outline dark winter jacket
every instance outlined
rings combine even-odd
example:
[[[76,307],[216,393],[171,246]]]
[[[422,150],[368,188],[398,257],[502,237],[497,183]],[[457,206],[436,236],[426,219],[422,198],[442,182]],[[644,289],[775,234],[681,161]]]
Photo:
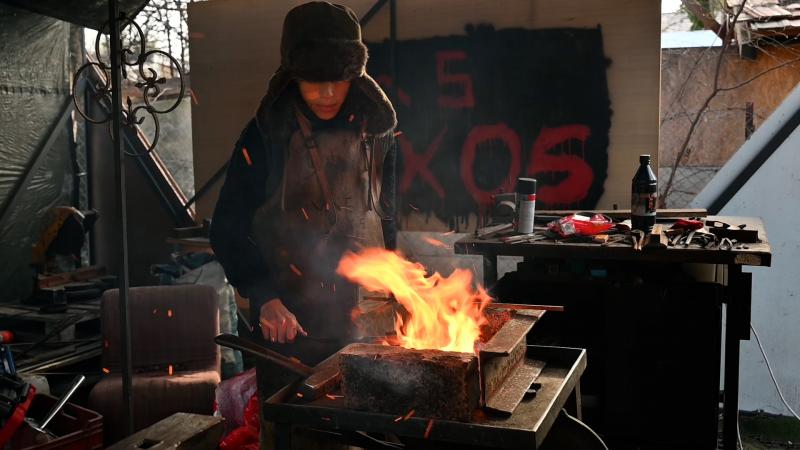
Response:
[[[347,8],[322,2],[314,2],[297,7],[288,14],[284,26],[281,50],[281,65],[269,82],[269,87],[254,118],[247,124],[235,145],[212,220],[210,235],[212,247],[225,270],[229,282],[251,302],[251,311],[256,318],[261,304],[272,298],[283,298],[281,287],[272,282],[262,255],[253,237],[252,223],[256,210],[280,188],[280,176],[267,176],[282,173],[284,149],[298,127],[293,106],[298,103],[315,130],[358,127],[366,120],[366,132],[379,138],[385,151],[380,202],[384,210],[383,231],[386,248],[394,248],[396,244],[395,199],[396,191],[396,145],[393,134],[397,119],[392,105],[375,81],[365,73],[366,54],[356,16]],[[336,118],[327,121],[319,120],[303,103],[294,80],[301,77],[306,80],[328,80],[351,79],[349,95]]]

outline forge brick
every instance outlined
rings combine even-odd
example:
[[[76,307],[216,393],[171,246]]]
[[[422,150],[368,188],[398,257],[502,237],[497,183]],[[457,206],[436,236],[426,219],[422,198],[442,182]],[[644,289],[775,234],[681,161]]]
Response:
[[[413,409],[417,417],[464,421],[471,420],[474,409],[478,407],[480,393],[477,358],[474,354],[433,350],[416,350],[393,346],[370,344],[352,344],[340,351],[340,366],[342,378],[342,389],[346,407],[351,409],[400,415],[404,415]]]

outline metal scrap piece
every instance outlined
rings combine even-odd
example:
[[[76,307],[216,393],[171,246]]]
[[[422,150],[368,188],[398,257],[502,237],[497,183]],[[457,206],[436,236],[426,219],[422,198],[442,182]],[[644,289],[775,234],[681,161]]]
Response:
[[[507,377],[502,385],[491,397],[487,399],[485,407],[488,411],[503,414],[512,414],[538,376],[546,365],[544,361],[528,360],[527,359],[522,361],[512,373]]]

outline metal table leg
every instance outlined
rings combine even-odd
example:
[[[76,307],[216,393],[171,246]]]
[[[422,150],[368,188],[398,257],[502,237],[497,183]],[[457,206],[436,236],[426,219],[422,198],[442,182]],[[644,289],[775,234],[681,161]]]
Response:
[[[283,423],[276,423],[274,428],[275,432],[274,437],[275,450],[292,450],[292,428],[291,424]]]
[[[488,291],[494,288],[497,282],[498,273],[497,270],[498,260],[497,255],[491,254],[483,255],[483,270],[484,286]]]
[[[739,405],[738,401],[739,385],[740,351],[740,340],[749,340],[750,330],[750,322],[752,274],[742,272],[742,267],[737,265],[729,265],[728,270],[728,288],[726,314],[725,339],[724,397],[723,424],[723,450],[735,450],[737,446],[738,413]]]

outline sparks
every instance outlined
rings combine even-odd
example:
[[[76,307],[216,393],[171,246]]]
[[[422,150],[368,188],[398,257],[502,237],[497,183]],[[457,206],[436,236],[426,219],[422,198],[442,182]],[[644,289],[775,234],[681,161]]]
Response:
[[[429,421],[424,434],[424,439],[428,439],[429,436],[433,426],[433,422],[435,422],[431,419]]]
[[[170,318],[174,317],[173,316],[173,312],[172,309],[168,309],[167,313],[167,317]]]
[[[309,221],[309,216],[305,209],[306,208],[301,208],[301,211],[306,221]]]
[[[174,366],[170,365],[168,367],[168,375],[172,376],[174,372],[173,367]]]
[[[430,237],[423,237],[423,240],[432,246],[446,249],[450,249],[453,247],[448,246],[448,245],[441,241]]]
[[[290,269],[298,276],[302,276],[303,275],[301,271],[293,264],[289,264]]]
[[[252,161],[248,151],[245,147],[242,147],[242,153],[244,157],[245,161],[248,166],[252,166]]]
[[[109,374],[110,372],[111,371],[107,368],[102,368],[102,372],[105,374]]]

